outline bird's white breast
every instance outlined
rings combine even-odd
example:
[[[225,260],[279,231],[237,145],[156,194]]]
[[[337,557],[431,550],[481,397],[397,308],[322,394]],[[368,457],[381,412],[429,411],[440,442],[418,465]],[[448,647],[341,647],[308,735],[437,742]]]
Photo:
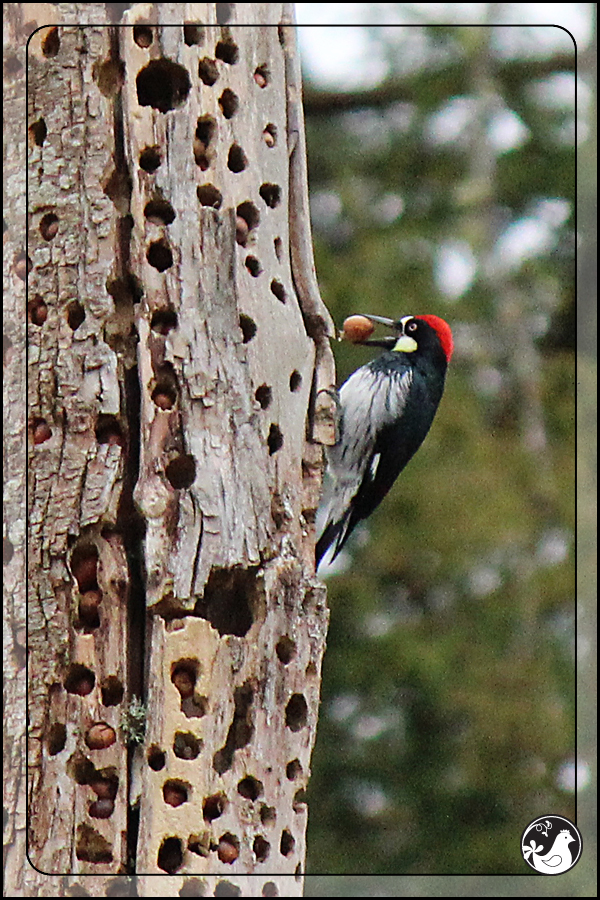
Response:
[[[377,435],[382,428],[398,419],[403,410],[412,380],[412,371],[385,373],[374,371],[368,365],[362,367],[352,374],[340,389],[341,421],[341,438],[339,443],[330,449],[329,456],[334,469],[337,459],[345,467],[357,472],[362,471],[369,463]]]

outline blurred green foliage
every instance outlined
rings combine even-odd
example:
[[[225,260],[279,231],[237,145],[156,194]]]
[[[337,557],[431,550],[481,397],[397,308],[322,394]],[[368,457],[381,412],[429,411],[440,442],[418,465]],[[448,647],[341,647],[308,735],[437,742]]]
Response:
[[[534,817],[548,812],[575,818],[574,793],[563,786],[574,757],[574,245],[574,51],[567,34],[563,51],[522,59],[505,51],[511,38],[499,28],[404,28],[372,37],[393,64],[387,82],[362,94],[330,95],[307,83],[305,101],[316,263],[322,294],[338,326],[347,315],[361,312],[392,316],[433,312],[451,323],[457,343],[441,405],[428,439],[369,522],[357,530],[340,567],[327,578],[332,620],[324,665],[322,706],[309,790],[308,873],[516,874],[529,872],[519,853],[520,833]],[[373,354],[366,348],[337,345],[339,383]],[[453,271],[441,265],[447,248],[471,276],[455,288]],[[401,62],[417,39],[423,56],[408,72]]]

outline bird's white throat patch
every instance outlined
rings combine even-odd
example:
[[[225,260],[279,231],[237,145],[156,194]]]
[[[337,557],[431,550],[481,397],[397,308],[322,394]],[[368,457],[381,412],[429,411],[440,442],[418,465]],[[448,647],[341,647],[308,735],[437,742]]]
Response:
[[[417,350],[418,346],[416,341],[412,337],[405,335],[401,335],[396,343],[393,348],[394,351],[401,352],[413,352]]]

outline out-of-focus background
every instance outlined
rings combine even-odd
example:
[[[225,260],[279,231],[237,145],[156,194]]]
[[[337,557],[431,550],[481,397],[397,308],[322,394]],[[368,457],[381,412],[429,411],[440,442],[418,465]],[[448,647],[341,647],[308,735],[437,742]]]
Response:
[[[592,580],[585,577],[594,559],[592,500],[596,313],[595,276],[596,145],[595,126],[595,4],[296,4],[303,64],[312,216],[318,278],[324,298],[338,326],[351,313],[440,315],[451,324],[457,345],[441,405],[428,439],[388,496],[325,575],[332,613],[324,670],[322,708],[309,791],[308,874],[425,875],[428,879],[388,878],[366,884],[356,879],[307,878],[309,895],[485,895],[495,873],[493,894],[591,896],[596,889],[589,865],[582,863],[560,879],[506,878],[530,871],[519,854],[520,834],[537,815],[556,813],[578,820],[588,860],[594,856],[592,797],[595,639]],[[575,420],[576,378],[580,394],[580,581],[577,607],[575,577]],[[339,382],[374,354],[365,347],[336,346]],[[575,250],[579,249],[579,357],[576,371]],[[579,741],[576,748],[575,659],[580,675]],[[454,881],[454,894],[434,876],[479,875]],[[579,199],[575,193],[575,162],[579,172]]]

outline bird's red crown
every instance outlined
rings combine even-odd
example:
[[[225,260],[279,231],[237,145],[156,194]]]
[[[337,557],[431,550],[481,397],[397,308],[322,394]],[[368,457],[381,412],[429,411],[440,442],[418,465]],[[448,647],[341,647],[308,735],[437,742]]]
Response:
[[[437,316],[433,315],[419,315],[414,317],[424,321],[434,329],[437,334],[444,352],[449,363],[453,352],[454,346],[452,334],[450,326],[444,320]]]

